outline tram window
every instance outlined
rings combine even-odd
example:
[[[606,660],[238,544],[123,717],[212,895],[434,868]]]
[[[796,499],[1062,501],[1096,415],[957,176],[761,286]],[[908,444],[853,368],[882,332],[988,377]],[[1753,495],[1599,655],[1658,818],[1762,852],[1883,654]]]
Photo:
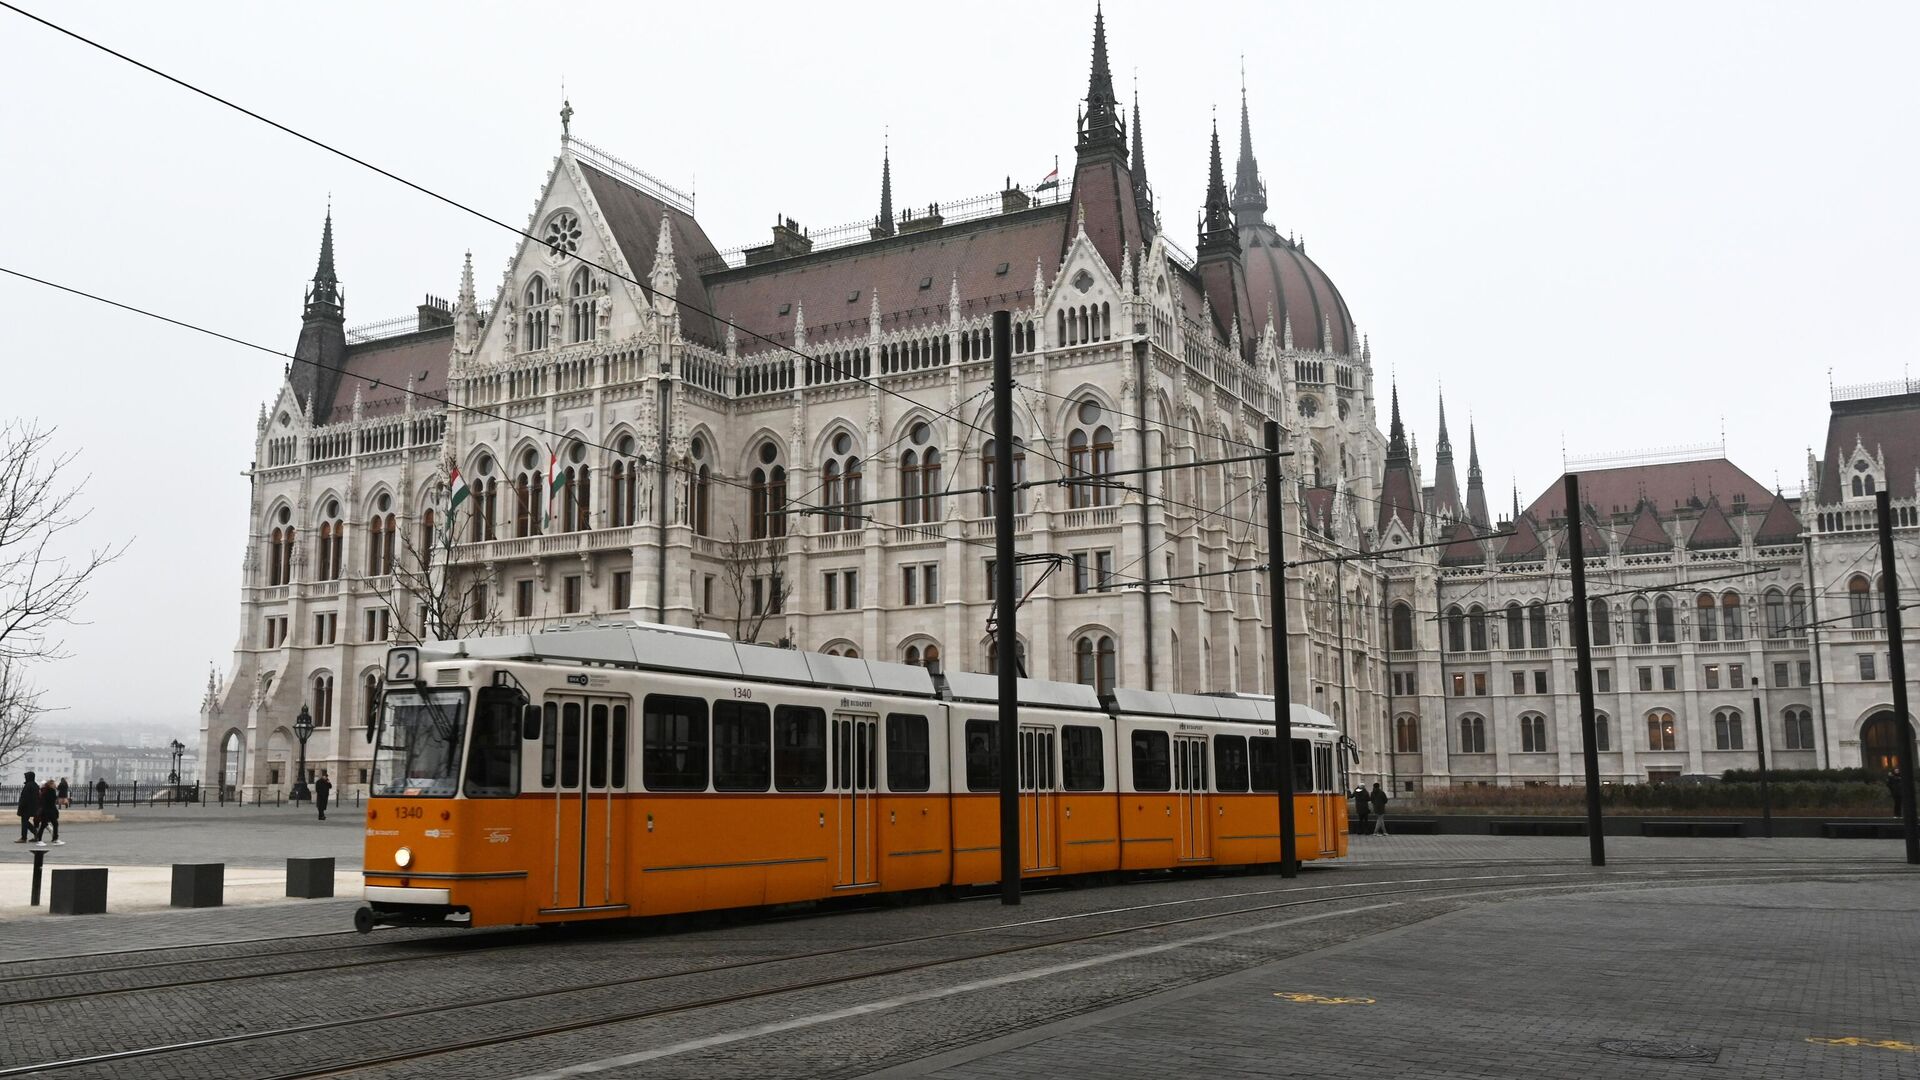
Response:
[[[1292,751],[1294,774],[1293,790],[1298,793],[1315,791],[1312,745],[1307,739],[1293,739],[1292,744]]]
[[[519,793],[520,768],[519,695],[515,692],[489,687],[481,691],[469,748],[464,794],[470,797],[512,797]]]
[[[930,763],[928,721],[925,716],[895,713],[888,715],[886,725],[887,749],[887,786],[893,792],[924,792],[930,790]]]
[[[988,720],[970,720],[965,724],[967,785],[970,791],[998,791],[1000,787],[999,778],[1000,767],[997,722]]]
[[[1335,791],[1335,776],[1333,748],[1330,744],[1318,744],[1314,749],[1317,782],[1316,791]]]
[[[628,707],[625,703],[614,705],[612,709],[612,785],[614,789],[624,790],[627,786],[628,728]]]
[[[771,778],[770,712],[765,704],[727,700],[715,703],[713,710],[714,786],[716,791],[767,791]]]
[[[1252,791],[1259,792],[1276,793],[1279,788],[1280,773],[1278,759],[1278,740],[1273,737],[1254,736],[1250,739],[1249,759],[1250,786]]]
[[[558,742],[558,705],[553,702],[547,702],[543,709],[541,763],[541,785],[546,788],[554,788],[557,778],[556,774]]]
[[[1104,788],[1104,763],[1102,730],[1095,727],[1079,725],[1066,725],[1061,728],[1063,753],[1062,774],[1064,789],[1071,791],[1098,791]]]
[[[603,789],[607,786],[608,706],[603,703],[594,703],[589,709],[589,784],[592,788]]]
[[[856,749],[855,790],[869,791],[874,789],[876,773],[876,750],[874,725],[870,723],[855,724]]]
[[[1225,793],[1239,793],[1249,791],[1249,776],[1246,737],[1235,735],[1218,735],[1213,738],[1216,785],[1218,791]]]
[[[576,701],[562,704],[561,729],[561,787],[569,789],[578,788],[580,781],[581,709]]]
[[[783,791],[824,791],[827,782],[826,719],[821,709],[781,705],[774,710],[775,741],[774,758],[774,778],[777,789]]]
[[[1160,731],[1136,730],[1131,737],[1133,785],[1137,791],[1166,791],[1171,789],[1171,773],[1168,734]]]
[[[707,788],[708,730],[707,702],[701,698],[654,694],[645,697],[643,715],[643,782],[648,789],[663,791],[701,791]]]

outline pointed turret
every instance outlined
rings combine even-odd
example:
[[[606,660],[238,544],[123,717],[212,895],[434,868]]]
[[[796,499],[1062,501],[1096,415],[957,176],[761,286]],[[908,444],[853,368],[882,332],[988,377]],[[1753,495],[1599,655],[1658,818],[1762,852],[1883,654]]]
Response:
[[[454,338],[454,349],[459,352],[467,352],[477,344],[478,332],[478,314],[471,250],[465,253],[457,300],[453,310],[455,331]]]
[[[1209,180],[1201,227],[1198,238],[1200,259],[1204,259],[1211,253],[1239,253],[1239,244],[1224,178],[1217,123],[1212,128],[1210,151]]]
[[[303,323],[289,374],[292,387],[315,424],[327,423],[346,359],[346,343],[344,327],[344,295],[336,274],[330,209],[326,215],[316,273],[305,295]]]
[[[1244,326],[1252,323],[1244,265],[1238,232],[1235,227],[1225,184],[1217,128],[1215,124],[1211,141],[1207,197],[1200,229],[1196,268],[1222,337],[1228,337],[1236,319]]]
[[[1484,487],[1483,476],[1477,452],[1477,440],[1474,426],[1470,419],[1469,440],[1469,463],[1466,507],[1467,519],[1478,531],[1485,532],[1492,526]]]
[[[1436,450],[1436,468],[1431,512],[1448,520],[1459,520],[1465,516],[1460,504],[1457,478],[1450,439],[1447,429],[1444,410],[1444,397],[1442,396],[1439,407],[1439,423]]]
[[[1147,174],[1137,82],[1132,106],[1131,155],[1130,166],[1133,184],[1135,206],[1142,232],[1142,246],[1151,239],[1155,226],[1151,187]]]
[[[1423,535],[1415,494],[1417,488],[1412,467],[1412,456],[1401,417],[1396,382],[1391,390],[1389,443],[1381,489],[1377,529],[1383,540],[1387,537],[1389,526],[1397,519],[1407,536],[1417,540]]]
[[[1092,67],[1084,111],[1080,115],[1071,198],[1074,208],[1062,233],[1060,250],[1062,261],[1079,231],[1079,222],[1084,214],[1086,235],[1116,278],[1121,274],[1121,251],[1130,243],[1143,242],[1142,220],[1136,206],[1135,187],[1128,165],[1128,148],[1121,108],[1113,90],[1108,58],[1103,14],[1096,8]]]
[[[879,213],[870,232],[871,239],[877,239],[894,236],[895,230],[890,171],[890,146],[883,149],[883,167]]]
[[[1112,150],[1124,155],[1126,148],[1118,101],[1112,85],[1102,10],[1097,3],[1092,63],[1085,112],[1082,119],[1077,148],[1082,158],[1092,149]]]
[[[1251,143],[1251,132],[1243,60],[1240,147],[1231,207],[1241,224],[1262,224],[1267,207],[1266,190],[1261,180]]]

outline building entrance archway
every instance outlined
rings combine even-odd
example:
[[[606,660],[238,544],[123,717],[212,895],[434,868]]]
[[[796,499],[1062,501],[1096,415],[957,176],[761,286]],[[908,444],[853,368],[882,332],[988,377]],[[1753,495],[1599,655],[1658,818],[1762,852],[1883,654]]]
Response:
[[[1863,767],[1876,773],[1884,774],[1899,766],[1899,726],[1892,710],[1882,710],[1869,717],[1862,726],[1860,734],[1860,749]]]

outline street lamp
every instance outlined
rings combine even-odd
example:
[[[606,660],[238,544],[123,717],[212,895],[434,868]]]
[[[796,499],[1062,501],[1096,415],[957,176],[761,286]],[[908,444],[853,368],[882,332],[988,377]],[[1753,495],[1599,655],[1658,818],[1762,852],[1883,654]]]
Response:
[[[307,742],[314,730],[314,723],[307,705],[303,704],[294,724],[294,732],[300,744],[299,765],[290,797],[296,803],[305,801],[309,796],[306,780],[306,750]]]
[[[173,763],[168,782],[175,787],[175,795],[178,796],[178,787],[180,783],[180,768],[185,746],[178,739],[171,740],[170,747],[172,754]]]

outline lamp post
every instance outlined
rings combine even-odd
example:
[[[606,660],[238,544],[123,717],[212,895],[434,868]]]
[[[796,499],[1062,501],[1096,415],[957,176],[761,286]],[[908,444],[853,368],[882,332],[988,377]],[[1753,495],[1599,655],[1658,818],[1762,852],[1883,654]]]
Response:
[[[172,755],[172,768],[169,778],[169,782],[174,788],[175,799],[179,796],[180,774],[180,769],[185,746],[178,739],[171,740],[170,747]]]
[[[297,803],[305,801],[309,796],[306,780],[306,750],[307,742],[314,729],[314,723],[307,705],[303,705],[294,723],[294,732],[300,744],[299,764],[290,796],[291,800]]]

